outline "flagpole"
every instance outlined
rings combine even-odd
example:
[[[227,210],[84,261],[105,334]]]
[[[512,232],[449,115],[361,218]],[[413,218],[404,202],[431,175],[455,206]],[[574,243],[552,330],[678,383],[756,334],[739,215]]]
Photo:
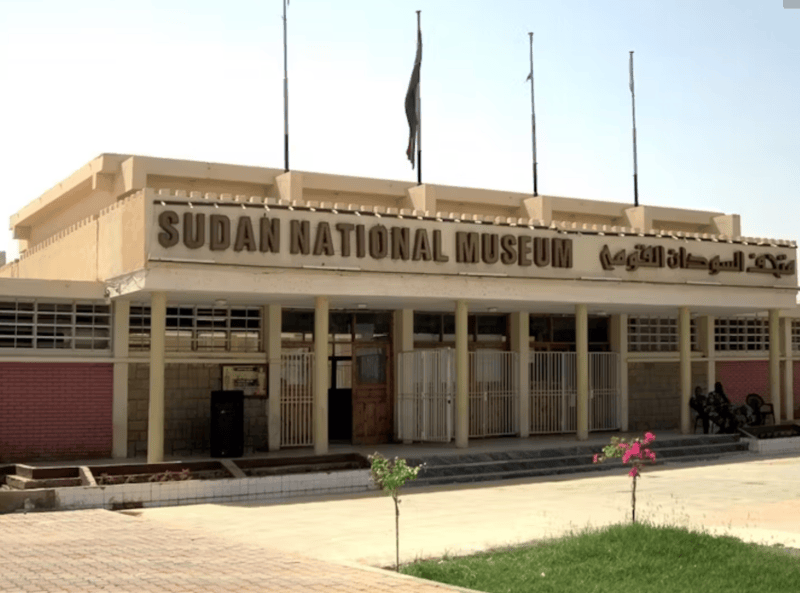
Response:
[[[533,195],[538,197],[537,176],[537,161],[536,138],[535,112],[534,95],[533,59],[533,33],[529,31],[530,43],[530,73],[529,77],[531,82],[531,98],[532,120],[532,134],[533,178]]]
[[[416,101],[417,113],[417,169],[418,185],[422,185],[422,169],[421,146],[421,93],[420,89],[421,85],[421,59],[420,61],[420,80],[417,85]],[[421,10],[417,10],[418,34],[421,30]]]
[[[283,0],[283,29],[284,51],[284,141],[285,172],[289,172],[289,141],[288,118],[288,71],[287,48],[287,18],[286,9],[288,0]]]
[[[634,190],[635,206],[639,206],[638,197],[638,174],[637,151],[636,121],[635,118],[635,103],[634,78],[633,51],[630,51],[630,61],[629,65],[630,75],[630,87],[632,99],[633,136],[633,151],[634,173]]]

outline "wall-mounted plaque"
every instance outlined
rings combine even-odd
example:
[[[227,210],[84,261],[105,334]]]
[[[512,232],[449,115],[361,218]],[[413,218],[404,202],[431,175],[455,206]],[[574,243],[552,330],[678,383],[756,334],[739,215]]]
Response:
[[[243,391],[245,396],[266,396],[266,374],[264,365],[225,365],[223,368],[223,390],[239,390]]]

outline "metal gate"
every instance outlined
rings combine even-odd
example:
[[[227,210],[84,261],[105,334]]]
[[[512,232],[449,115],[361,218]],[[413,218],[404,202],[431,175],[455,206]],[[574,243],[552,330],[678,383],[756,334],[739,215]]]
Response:
[[[530,352],[530,434],[539,434],[577,432],[577,369],[575,352]],[[589,353],[589,430],[610,430],[619,428],[619,404],[618,353]]]
[[[453,433],[453,404],[455,396],[455,353],[453,349],[432,349],[398,353],[397,376],[397,391],[395,415],[395,436],[397,440],[410,441],[434,441],[447,442],[451,440]]]
[[[619,353],[596,352],[589,355],[589,430],[615,430],[620,428],[620,398],[618,370]]]
[[[280,403],[281,437],[280,441],[281,447],[302,446],[313,445],[313,374],[314,356],[313,352],[300,351],[293,353],[283,353],[281,357],[281,382]]]
[[[469,437],[501,436],[518,434],[518,400],[519,396],[518,365],[518,353],[493,350],[479,350],[469,353]]]

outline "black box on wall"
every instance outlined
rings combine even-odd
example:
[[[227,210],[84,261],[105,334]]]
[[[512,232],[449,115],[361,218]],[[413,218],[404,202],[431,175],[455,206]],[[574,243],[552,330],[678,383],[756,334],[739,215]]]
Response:
[[[244,392],[240,390],[233,391],[212,391],[211,398],[210,457],[242,457],[244,452]]]

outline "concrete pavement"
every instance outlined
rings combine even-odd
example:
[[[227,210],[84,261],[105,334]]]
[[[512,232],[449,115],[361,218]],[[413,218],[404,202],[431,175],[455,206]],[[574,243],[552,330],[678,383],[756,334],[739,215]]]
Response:
[[[0,591],[33,593],[156,592],[188,593],[231,592],[241,593],[316,592],[348,592],[395,593],[399,590],[415,593],[444,593],[462,590],[380,570],[331,563],[259,546],[244,541],[236,542],[198,531],[188,530],[105,510],[87,510],[47,513],[12,514],[0,517]]]
[[[422,593],[457,590],[372,568],[394,563],[394,509],[388,496],[366,495],[356,498],[340,498],[271,506],[207,505],[145,509],[123,514],[100,510],[0,515],[0,591],[51,592],[84,591],[172,591],[178,593],[217,591],[367,591],[378,593],[401,590]],[[590,526],[599,526],[630,520],[630,480],[621,468],[610,473],[467,486],[449,490],[431,489],[407,490],[401,505],[401,561],[447,553],[456,554],[561,535]],[[787,457],[646,471],[637,488],[637,517],[737,536],[745,540],[800,548],[800,457]]]
[[[612,473],[463,486],[449,491],[436,488],[407,490],[401,497],[401,562],[447,554],[463,554],[488,548],[560,536],[588,527],[596,527],[630,520],[631,480],[622,468]],[[637,487],[637,518],[736,536],[746,541],[800,548],[800,457],[785,457],[712,465],[691,464],[673,469],[647,468]],[[334,562],[348,561],[375,566],[389,566],[394,564],[394,507],[389,497],[371,494],[357,497],[320,500],[276,506],[236,504],[154,508],[143,510],[142,519],[197,532],[212,533],[232,542],[244,541]]]

